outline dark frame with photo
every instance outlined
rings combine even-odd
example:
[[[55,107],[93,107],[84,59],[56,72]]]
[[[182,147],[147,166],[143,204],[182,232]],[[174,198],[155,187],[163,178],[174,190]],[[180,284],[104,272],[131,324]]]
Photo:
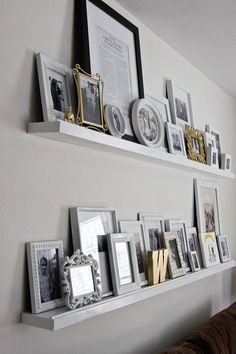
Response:
[[[142,71],[141,57],[139,37],[139,33],[138,28],[117,12],[101,0],[77,0],[75,10],[77,15],[76,18],[77,43],[79,43],[79,47],[76,51],[76,62],[80,64],[83,69],[87,72],[91,74],[93,70],[91,63],[90,51],[91,39],[89,35],[88,20],[88,15],[87,6],[88,2],[94,5],[100,10],[108,16],[123,26],[128,31],[132,33],[134,44],[136,66],[137,82],[138,97],[134,97],[134,99],[140,98],[144,98],[144,93]],[[127,140],[136,141],[134,135],[125,134],[123,138]],[[109,102],[105,102],[105,104],[112,104]]]
[[[26,246],[28,265],[29,282],[30,286],[31,306],[32,313],[38,313],[56,308],[64,305],[64,300],[62,295],[60,271],[60,267],[63,260],[63,245],[62,241],[41,241],[37,242],[28,242]]]

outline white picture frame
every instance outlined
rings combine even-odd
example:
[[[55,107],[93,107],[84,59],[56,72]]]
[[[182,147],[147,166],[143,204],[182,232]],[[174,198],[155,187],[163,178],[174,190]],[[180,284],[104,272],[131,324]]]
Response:
[[[188,252],[189,260],[192,273],[193,272],[199,271],[201,269],[199,261],[197,252],[195,251],[190,251]]]
[[[207,268],[220,264],[220,260],[219,255],[217,244],[216,237],[214,232],[209,232],[205,233],[200,233],[199,236],[200,244],[202,252],[203,264],[205,268]]]
[[[101,274],[101,282],[103,297],[111,295],[113,291],[112,286],[108,252],[107,245],[107,234],[118,232],[116,213],[114,209],[102,208],[76,207],[70,208],[70,216],[72,235],[73,246],[74,250],[79,249],[87,255],[92,254],[94,258],[98,263],[99,267],[98,270]]]
[[[196,251],[197,253],[198,259],[201,266],[202,266],[202,258],[200,246],[199,240],[196,227],[187,227],[186,231],[187,239],[187,243],[189,252],[193,252]]]
[[[63,260],[63,243],[60,239],[59,241],[46,241],[30,242],[26,243],[27,258],[28,264],[29,283],[30,287],[31,307],[32,313],[38,313],[50,310],[64,305],[64,300],[62,295],[60,271],[60,267]]]
[[[184,265],[182,252],[179,238],[177,234],[177,232],[165,232],[164,235],[164,243],[165,247],[168,251],[168,267],[171,278],[174,278],[179,277],[185,275],[185,269]]]
[[[36,53],[36,59],[39,82],[40,92],[43,114],[43,118],[45,122],[56,121],[57,119],[64,120],[65,116],[66,109],[68,106],[72,106],[72,112],[76,115],[76,87],[75,87],[72,69],[68,68],[68,67],[45,55],[41,53]]]
[[[119,220],[120,232],[123,233],[132,233],[135,240],[135,246],[137,258],[141,286],[143,286],[147,284],[148,283],[147,278],[147,261],[146,256],[147,254],[145,246],[145,241],[144,226],[143,222],[139,221],[131,221],[121,220],[120,222]]]
[[[109,133],[113,136],[121,139],[125,132],[125,120],[120,110],[117,106],[111,105],[106,105],[104,109],[104,119],[108,129]]]
[[[229,172],[231,171],[232,157],[230,154],[222,153],[221,154],[221,169]]]
[[[216,235],[220,234],[220,216],[218,195],[218,191],[217,184],[213,182],[199,179],[194,179],[195,200],[196,208],[197,221],[198,233],[215,232]]]
[[[181,127],[177,125],[167,122],[165,123],[167,139],[170,153],[175,155],[182,156],[185,158],[187,158],[185,143],[183,131]]]
[[[208,133],[209,133],[215,137],[216,146],[215,147],[217,148],[218,152],[218,158],[219,164],[219,168],[221,168],[221,146],[220,135],[213,127],[213,131],[208,123],[207,125],[206,123],[205,127],[205,131]]]
[[[109,235],[108,236],[108,244],[109,256],[111,267],[112,279],[114,291],[115,296],[121,295],[132,291],[140,289],[140,279],[137,260],[135,245],[135,241],[133,235],[129,233],[114,233]]]
[[[217,148],[212,145],[207,145],[209,146],[205,147],[206,153],[206,157],[207,165],[208,165],[214,168],[219,168],[219,165],[218,152]]]
[[[154,213],[147,213],[139,212],[139,220],[143,222],[144,228],[145,244],[146,252],[151,251],[158,250],[164,247],[163,240],[163,235],[165,230],[164,221],[164,217],[158,214]]]
[[[168,219],[170,220],[165,220],[165,230],[171,232],[176,232],[178,236],[180,242],[183,260],[185,271],[188,272],[190,271],[190,266],[188,256],[189,247],[187,241],[187,228],[186,223],[184,220],[178,219]]]
[[[132,110],[132,123],[135,135],[140,143],[150,147],[157,148],[163,145],[164,139],[164,127],[163,122],[161,116],[159,112],[153,104],[149,100],[145,99],[138,99],[133,103]]]
[[[182,88],[172,80],[167,80],[167,93],[170,106],[170,110],[172,119],[172,123],[181,126],[183,129],[187,123],[189,125],[193,127],[194,127],[192,110],[191,97],[189,92]]]
[[[221,234],[216,236],[217,240],[218,247],[219,251],[220,259],[222,263],[229,261],[231,258],[229,247],[228,240],[226,235]]]

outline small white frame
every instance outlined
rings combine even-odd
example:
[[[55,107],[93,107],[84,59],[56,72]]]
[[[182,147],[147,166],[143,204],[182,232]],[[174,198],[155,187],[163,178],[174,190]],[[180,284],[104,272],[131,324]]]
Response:
[[[64,300],[62,295],[60,271],[61,264],[63,261],[63,243],[60,239],[59,241],[44,241],[30,242],[26,243],[27,258],[31,301],[31,307],[32,313],[38,313],[56,308],[64,305]]]
[[[130,292],[140,289],[140,279],[137,260],[135,245],[135,241],[133,235],[129,233],[115,233],[108,235],[107,242],[108,240],[108,246],[109,256],[111,267],[111,271],[114,294],[116,296]]]
[[[209,232],[205,233],[200,233],[199,236],[200,244],[202,252],[203,262],[204,267],[206,268],[220,264],[220,260],[219,255],[217,244],[216,237],[214,232]]]
[[[232,156],[230,154],[222,153],[221,156],[221,169],[227,171],[231,172],[231,168]]]
[[[169,101],[172,120],[173,124],[180,125],[183,129],[185,126],[185,124],[192,125],[190,126],[194,127],[192,110],[191,99],[190,93],[179,86],[172,80],[167,80],[167,92]]]
[[[201,266],[202,264],[202,257],[200,248],[199,239],[197,234],[197,230],[196,227],[187,227],[186,231],[187,239],[188,250],[191,252],[192,251],[196,251],[197,253],[198,259]]]
[[[201,269],[200,266],[200,265],[197,252],[195,251],[190,251],[188,252],[189,260],[192,273],[193,272],[199,271]]]
[[[185,269],[184,265],[183,258],[180,241],[177,232],[173,231],[175,232],[165,232],[164,235],[164,240],[165,248],[167,248],[168,252],[168,267],[171,278],[174,278],[179,277],[185,275]]]
[[[207,145],[209,146],[205,147],[206,153],[206,157],[207,165],[217,168],[219,168],[219,165],[218,152],[217,148],[212,145]]]
[[[164,223],[164,217],[158,214],[154,213],[143,213],[141,212],[137,215],[139,215],[139,220],[143,222],[144,227],[145,243],[146,252],[148,251],[152,251],[157,250],[163,248],[164,244],[163,243],[163,235],[165,230]]]
[[[71,69],[53,59],[48,57],[41,53],[36,53],[36,59],[38,72],[41,100],[42,104],[43,116],[45,122],[56,121],[57,119],[64,120],[66,108],[71,105],[72,111],[75,115],[76,111],[76,88],[74,82],[73,74]]]
[[[182,156],[186,158],[187,158],[185,143],[183,131],[181,127],[171,123],[167,122],[165,123],[166,129],[167,139],[170,153],[175,155]]]
[[[226,235],[220,234],[222,235],[217,235],[217,242],[219,251],[220,259],[222,263],[229,261],[231,258],[229,248],[228,240]]]
[[[120,232],[123,233],[132,233],[134,237],[135,241],[135,246],[137,258],[141,286],[143,286],[147,284],[148,283],[147,278],[147,261],[146,256],[147,254],[145,246],[145,240],[144,225],[142,221],[131,221],[121,220],[123,221],[119,221],[120,228]]]

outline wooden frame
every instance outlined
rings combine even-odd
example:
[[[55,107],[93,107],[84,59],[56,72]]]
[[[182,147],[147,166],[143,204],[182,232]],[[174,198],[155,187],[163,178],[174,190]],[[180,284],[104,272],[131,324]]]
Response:
[[[63,262],[63,245],[62,241],[41,241],[37,242],[28,242],[26,245],[30,289],[31,303],[31,307],[32,313],[38,313],[56,308],[64,305],[61,289],[60,270],[61,263]]]
[[[136,290],[140,288],[140,279],[137,260],[135,245],[135,241],[133,235],[129,233],[116,233],[108,235],[108,244],[109,256],[111,267],[112,279],[114,291],[114,295],[119,295]]]
[[[165,123],[166,129],[167,139],[170,153],[174,154],[175,155],[186,157],[187,156],[186,153],[184,137],[183,132],[181,127],[171,123],[167,122]]]
[[[206,164],[206,160],[205,151],[204,147],[203,134],[200,130],[192,128],[191,126],[187,125],[185,127],[185,135],[187,151],[187,155],[189,159],[202,163]]]
[[[126,120],[126,133],[124,138],[130,140],[135,140],[129,118],[129,113],[130,105],[135,99],[144,97],[140,48],[138,28],[101,0],[76,0],[77,28],[79,48],[78,47],[77,61],[86,72],[91,73],[99,72],[102,76],[104,81],[104,104],[117,104]],[[118,99],[119,95],[119,90],[118,85],[111,85],[112,81],[110,75],[108,76],[107,71],[108,62],[104,65],[105,60],[98,48],[104,47],[105,42],[110,52],[115,58],[114,48],[120,48],[127,65],[126,77],[127,85],[123,81],[123,85],[127,91],[129,99],[127,103]],[[111,94],[113,92],[117,97],[112,99]],[[133,83],[129,88],[129,82]],[[116,71],[119,72],[118,68],[116,66]],[[114,77],[118,74],[115,72]]]
[[[227,237],[228,236],[224,235],[220,234],[222,235],[216,235],[218,247],[219,251],[220,259],[222,263],[229,261],[231,258],[229,248]]]
[[[67,308],[71,310],[96,302],[100,301],[102,297],[102,292],[100,286],[100,276],[98,273],[98,262],[90,255],[86,256],[80,250],[76,250],[71,257],[66,257],[62,265],[61,269],[62,283],[63,291],[65,295],[65,303]]]
[[[167,248],[169,256],[168,259],[168,265],[169,271],[171,278],[174,278],[179,277],[185,275],[185,270],[184,266],[182,253],[181,246],[177,232],[165,232],[164,235],[164,239],[165,247]]]
[[[164,223],[164,219],[163,217],[159,215],[154,213],[153,214],[145,213],[141,213],[143,212],[139,213],[139,218],[143,223],[144,227],[145,243],[146,252],[150,250],[157,250],[163,248],[163,234],[165,230]]]
[[[199,236],[202,253],[204,267],[206,268],[219,264],[220,262],[219,254],[217,244],[216,237],[214,232],[209,232],[205,233],[200,233]]]

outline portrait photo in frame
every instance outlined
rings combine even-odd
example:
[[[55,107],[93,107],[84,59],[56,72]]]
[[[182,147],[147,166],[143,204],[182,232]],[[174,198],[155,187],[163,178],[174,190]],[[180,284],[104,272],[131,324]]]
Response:
[[[197,230],[196,227],[187,227],[186,231],[187,239],[187,243],[189,252],[197,252],[197,254],[200,265],[201,266],[203,265],[202,261],[202,257],[200,247],[199,239],[197,234]]]
[[[169,149],[169,152],[175,155],[184,156],[182,157],[187,157],[186,153],[184,137],[182,128],[181,127],[171,123],[167,122],[165,124],[166,128],[166,132]]]
[[[75,96],[76,88],[74,82],[73,74],[71,69],[53,59],[48,57],[41,53],[36,53],[36,59],[38,74],[40,91],[44,121],[47,122],[52,121],[56,121],[57,119],[64,120],[67,107],[70,106],[72,107],[72,112],[76,114],[76,94]]]
[[[145,242],[144,227],[143,222],[139,221],[127,221],[123,220],[125,221],[119,221],[120,228],[120,232],[123,233],[132,233],[134,237],[135,241],[135,246],[138,264],[138,268],[140,277],[140,281],[141,285],[142,286],[147,284],[147,263],[146,256],[147,254],[145,246]]]
[[[199,235],[201,233],[213,232],[217,235],[221,234],[220,233],[220,215],[219,210],[218,191],[216,183],[208,181],[198,179],[194,179],[195,200],[197,220],[198,231]]]
[[[64,300],[62,295],[60,271],[60,267],[63,260],[63,241],[39,241],[37,242],[30,242],[26,243],[26,247],[28,264],[28,268],[31,302],[31,307],[32,313],[38,313],[50,310],[64,305]]]
[[[168,267],[171,278],[174,278],[185,275],[185,271],[182,253],[180,242],[177,232],[165,232],[164,235],[164,240],[165,248],[167,248],[169,257],[168,258]]]
[[[172,123],[180,126],[184,128],[186,124],[190,125],[190,126],[194,127],[192,110],[191,99],[190,93],[179,86],[172,80],[167,80],[167,93],[170,106],[171,115],[172,119]]]
[[[118,105],[126,121],[125,125],[126,131],[123,138],[129,140],[136,141],[131,125],[130,116],[131,103],[136,99],[144,97],[141,58],[138,28],[101,0],[77,0],[76,3],[77,20],[76,25],[78,42],[79,44],[77,61],[86,72],[91,73],[99,73],[103,79],[104,83],[104,104]]]
[[[229,248],[227,236],[221,234],[216,236],[218,245],[219,253],[221,262],[223,263],[229,261],[231,258]]]
[[[158,250],[164,247],[163,240],[163,234],[165,230],[164,223],[164,218],[161,216],[157,214],[153,213],[154,214],[142,213],[143,212],[139,213],[139,220],[143,222],[144,227],[145,245],[146,252],[149,251],[153,251]]]
[[[205,233],[200,233],[199,236],[200,243],[202,252],[203,264],[205,268],[207,268],[215,265],[220,264],[220,260],[219,255],[217,244],[216,237],[214,232],[207,232]]]
[[[188,252],[189,260],[192,273],[193,272],[199,271],[201,269],[200,266],[200,265],[197,252],[195,251],[190,251]]]
[[[101,275],[101,284],[103,297],[111,295],[113,291],[112,287],[111,274],[108,252],[107,239],[107,235],[118,231],[115,209],[99,208],[72,207],[70,210],[70,217],[72,234],[73,246],[74,250],[79,249],[85,254],[91,254],[98,263],[98,271]]]
[[[111,265],[112,281],[113,282],[114,294],[115,296],[127,293],[136,290],[140,289],[140,277],[139,275],[137,259],[135,247],[135,240],[133,234],[127,233],[116,233],[108,235],[108,243],[109,257]]]

